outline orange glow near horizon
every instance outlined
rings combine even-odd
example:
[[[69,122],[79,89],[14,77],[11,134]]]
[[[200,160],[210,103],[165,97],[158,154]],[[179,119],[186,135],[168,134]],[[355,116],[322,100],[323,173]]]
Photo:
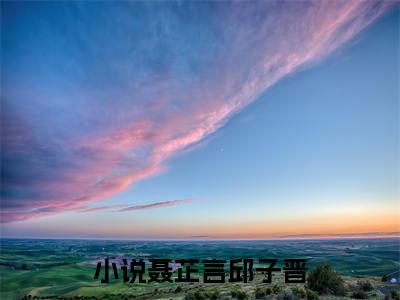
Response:
[[[58,237],[113,239],[223,239],[241,240],[252,239],[276,239],[325,238],[348,238],[400,237],[400,214],[391,212],[372,210],[368,213],[364,212],[359,214],[353,212],[322,214],[317,216],[313,215],[284,216],[255,221],[248,221],[232,219],[229,221],[209,219],[206,224],[193,217],[191,221],[179,220],[175,222],[165,219],[149,222],[148,216],[131,213],[122,214],[119,219],[112,219],[112,227],[110,222],[98,223],[96,218],[84,218],[84,214],[69,216],[74,219],[63,219],[59,224],[59,218],[51,217],[39,220],[18,222],[14,224],[13,232],[18,231],[18,226],[23,230],[28,226],[37,233],[36,237]],[[70,222],[68,229],[62,227],[63,222]]]

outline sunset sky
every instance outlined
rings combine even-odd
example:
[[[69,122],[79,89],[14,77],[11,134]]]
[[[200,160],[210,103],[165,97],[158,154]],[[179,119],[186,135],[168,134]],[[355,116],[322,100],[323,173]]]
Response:
[[[253,239],[318,236],[396,235],[400,231],[399,160],[399,3],[394,1],[242,2],[42,2],[2,1],[1,56],[1,141],[2,176],[1,189],[1,232],[3,237],[16,237],[160,239]]]

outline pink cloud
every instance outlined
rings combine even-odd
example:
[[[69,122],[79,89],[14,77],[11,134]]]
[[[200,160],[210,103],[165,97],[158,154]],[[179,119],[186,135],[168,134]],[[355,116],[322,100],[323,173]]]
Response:
[[[267,89],[286,76],[323,59],[350,40],[394,4],[394,2],[358,1],[316,1],[312,2],[288,2],[280,5],[276,2],[257,2],[247,6],[240,3],[225,4],[224,10],[217,10],[210,20],[214,27],[203,35],[210,38],[209,47],[215,47],[207,52],[193,41],[194,46],[187,45],[194,37],[181,40],[179,32],[169,32],[168,28],[184,29],[183,25],[168,15],[164,38],[167,50],[162,53],[166,65],[156,70],[152,68],[140,69],[142,61],[154,62],[152,57],[112,55],[95,63],[76,67],[79,76],[99,69],[107,74],[109,82],[92,84],[90,78],[83,82],[64,77],[52,90],[47,82],[34,82],[35,90],[29,88],[33,83],[23,81],[6,84],[4,94],[9,99],[30,99],[29,109],[15,101],[7,103],[5,117],[2,124],[6,166],[12,174],[2,182],[5,188],[1,214],[1,222],[18,221],[78,209],[91,203],[109,198],[125,190],[137,181],[150,177],[160,172],[170,157],[198,143],[224,125],[230,117],[254,101]],[[176,205],[189,200],[175,200],[125,208],[121,211]],[[101,48],[91,35],[86,32],[88,42],[81,41],[82,52],[92,53]],[[143,55],[157,47],[157,39],[141,40]],[[50,115],[44,120],[44,111],[61,111],[57,116]],[[48,71],[56,77],[61,76],[58,69]],[[120,29],[127,37],[130,32],[128,26]],[[78,99],[70,108],[70,99]],[[105,25],[105,37],[110,28]],[[188,53],[183,53],[185,47],[190,47]],[[191,24],[197,30],[196,24]]]

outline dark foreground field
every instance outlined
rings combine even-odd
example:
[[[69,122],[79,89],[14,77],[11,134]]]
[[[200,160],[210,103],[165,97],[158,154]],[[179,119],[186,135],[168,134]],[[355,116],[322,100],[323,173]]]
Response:
[[[104,261],[104,257],[109,257],[111,262],[116,262],[121,277],[120,265],[123,258],[132,259],[144,259],[147,264],[149,258],[169,258],[173,260],[190,258],[199,259],[216,259],[253,258],[256,263],[259,258],[277,258],[281,268],[283,258],[308,258],[307,266],[310,270],[320,263],[328,263],[343,276],[347,288],[346,297],[357,296],[350,291],[355,290],[360,281],[368,280],[373,287],[363,295],[372,299],[396,298],[396,294],[390,292],[397,289],[399,285],[380,281],[383,275],[399,270],[399,239],[344,239],[281,241],[197,241],[193,242],[171,241],[104,241],[82,240],[37,240],[3,239],[1,243],[0,268],[1,290],[0,299],[19,299],[25,297],[49,299],[56,298],[125,299],[133,298],[138,299],[253,299],[257,297],[265,299],[296,299],[294,290],[303,288],[304,284],[284,284],[283,273],[276,272],[270,285],[262,283],[263,275],[257,273],[253,281],[248,283],[202,284],[202,265],[198,264],[200,283],[195,284],[181,283],[123,283],[121,279],[115,280],[110,266],[110,284],[102,284],[94,278],[97,261]],[[332,296],[323,296],[322,299],[345,299]],[[229,274],[229,260],[225,269]],[[103,268],[100,277],[105,273]],[[173,278],[177,277],[175,270]]]

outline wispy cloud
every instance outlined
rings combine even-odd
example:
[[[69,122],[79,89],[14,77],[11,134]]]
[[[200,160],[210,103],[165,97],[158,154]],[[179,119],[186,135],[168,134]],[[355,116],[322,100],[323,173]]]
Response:
[[[157,208],[173,206],[188,204],[194,203],[193,202],[193,200],[189,199],[186,199],[182,200],[175,200],[159,202],[152,203],[140,205],[136,205],[120,209],[119,211],[121,212],[132,211],[140,210]]]
[[[180,200],[175,200],[163,201],[145,204],[128,206],[129,207],[125,207],[122,205],[111,205],[92,207],[86,207],[78,208],[77,211],[83,213],[102,211],[107,211],[122,212],[140,210],[150,209],[157,208],[182,205],[194,203],[192,199],[178,199]]]
[[[84,213],[100,211],[109,210],[115,209],[121,207],[121,205],[107,205],[107,206],[89,207],[85,207],[77,210],[80,212]]]
[[[77,209],[93,202],[106,199],[126,189],[137,181],[158,173],[171,156],[201,141],[224,125],[230,117],[255,100],[264,91],[281,79],[301,68],[324,58],[351,39],[396,2],[390,1],[326,1],[288,2],[261,1],[252,3],[238,2],[126,2],[115,5],[105,2],[26,3],[19,5],[8,1],[3,5],[2,88],[1,136],[2,140],[2,199],[1,222],[22,220]]]

